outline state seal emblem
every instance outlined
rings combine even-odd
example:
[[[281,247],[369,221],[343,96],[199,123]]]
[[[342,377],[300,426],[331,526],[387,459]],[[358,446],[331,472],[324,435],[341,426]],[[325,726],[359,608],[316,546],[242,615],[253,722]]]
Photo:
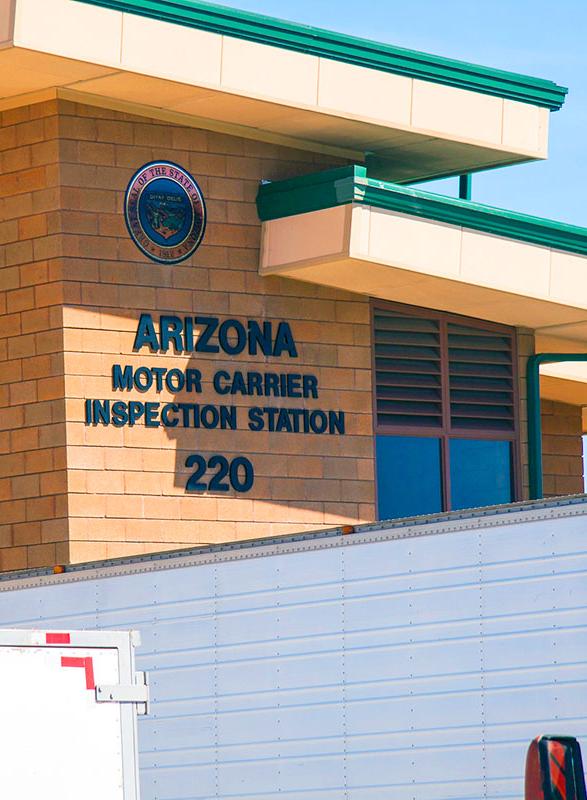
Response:
[[[196,181],[185,169],[169,161],[155,161],[144,165],[131,178],[126,192],[124,208],[127,227],[134,242],[145,255],[154,261],[161,263],[176,264],[188,258],[201,243],[206,228],[206,209],[203,195]]]

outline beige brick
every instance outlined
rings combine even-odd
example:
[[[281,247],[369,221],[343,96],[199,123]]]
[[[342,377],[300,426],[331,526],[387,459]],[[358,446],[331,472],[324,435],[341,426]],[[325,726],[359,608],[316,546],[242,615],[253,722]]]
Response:
[[[122,491],[128,494],[161,495],[161,479],[158,473],[151,474],[144,472],[132,472],[128,473],[121,473],[116,476]],[[116,479],[112,477],[110,472],[109,479],[111,483]]]
[[[84,542],[72,541],[69,546],[69,557],[73,563],[82,563],[100,560],[115,556],[110,555],[107,543],[91,542]]]
[[[106,497],[106,516],[109,517],[125,519],[128,518],[141,518],[144,516],[143,511],[143,498],[141,497],[111,495]]]
[[[66,444],[66,439],[65,426],[62,424],[53,424],[40,427],[39,430],[39,447],[43,448],[63,446]]]
[[[0,245],[3,245],[9,242],[17,241],[19,236],[19,225],[17,220],[11,220],[6,222],[0,223]]]
[[[8,548],[13,546],[13,536],[12,532],[13,526],[9,524],[5,525],[0,525],[0,553],[2,548]]]
[[[192,293],[188,291],[176,289],[157,289],[156,294],[156,306],[158,310],[165,311],[166,309],[176,313],[182,311],[191,312],[193,306]]]
[[[68,519],[54,519],[52,520],[45,520],[41,521],[41,538],[42,542],[60,543],[68,537]],[[58,547],[56,559],[56,563],[64,564],[68,562],[68,558],[66,554],[61,552]]]
[[[23,469],[24,471],[25,468],[27,473],[36,472],[50,472],[55,466],[54,454],[52,449],[48,448],[43,450],[33,450],[25,454],[25,459]],[[38,430],[35,430],[36,436],[38,440]]]
[[[54,544],[40,544],[27,547],[27,566],[31,568],[47,566],[52,566],[57,562],[56,553],[56,549]]]
[[[376,509],[374,504],[359,504],[359,519],[364,522],[368,523],[376,520]]]
[[[0,319],[0,337],[14,336],[20,333],[20,314],[4,314]],[[0,279],[2,278],[3,274],[7,270],[0,270]]]
[[[68,469],[104,469],[105,454],[103,448],[93,447],[68,447]]]
[[[375,512],[369,487],[373,477],[368,302],[344,293],[285,280],[258,278],[259,224],[254,203],[260,177],[278,178],[313,171],[336,161],[289,149],[212,133],[158,124],[111,111],[58,101],[33,114],[30,108],[15,116],[31,144],[16,154],[16,134],[0,129],[0,146],[7,148],[1,165],[14,167],[16,179],[3,185],[20,194],[4,199],[4,240],[17,246],[7,250],[8,262],[16,266],[0,269],[1,310],[13,313],[0,318],[0,357],[13,356],[2,371],[0,401],[25,402],[0,419],[7,425],[6,446],[14,448],[7,466],[20,493],[37,488],[41,494],[25,507],[21,535],[31,549],[29,564],[106,557],[194,543],[305,530]],[[113,361],[161,367],[164,358],[147,353],[130,354],[139,313],[146,311],[291,320],[301,357],[287,368],[314,372],[320,379],[320,407],[345,407],[352,435],[345,438],[344,459],[338,438],[229,432],[83,426],[83,398],[122,397],[112,392],[110,371]],[[149,263],[128,237],[122,217],[123,190],[136,165],[155,157],[154,148],[172,143],[175,159],[195,171],[207,197],[210,225],[204,242],[192,259],[172,269]],[[190,452],[250,453],[257,472],[254,491],[245,497],[185,495],[185,459]],[[245,354],[240,359],[189,358],[166,353],[164,366],[193,366],[205,372],[205,402],[211,397],[210,376],[216,362],[228,368],[282,369]],[[157,392],[129,397],[160,401],[195,398]],[[255,399],[236,397],[240,415]],[[33,250],[14,239],[17,222],[20,240],[34,240]],[[31,403],[34,383],[40,399]],[[309,495],[300,508],[299,496]]]
[[[13,542],[14,546],[21,546],[37,544],[41,543],[41,522],[32,522],[18,523],[13,525]]]
[[[152,497],[146,496],[143,499],[144,515],[146,519],[178,519],[180,515],[180,499],[175,497]]]
[[[62,376],[51,378],[40,378],[37,382],[37,392],[39,401],[48,400],[56,400],[63,397],[63,392],[64,386]]]
[[[26,215],[30,215],[34,213],[33,195],[31,192],[13,196],[7,196],[4,198],[3,209],[5,219],[15,219]]]
[[[582,454],[582,424],[580,407],[549,401],[541,401],[543,440],[543,464],[544,478],[543,487],[546,495],[572,494],[583,492],[583,478],[584,468]],[[527,462],[527,453],[524,458]]]
[[[32,333],[42,331],[48,329],[50,326],[50,317],[48,308],[44,308],[42,309],[36,309],[29,311],[25,311],[21,314],[22,332],[24,334]]]
[[[68,488],[67,483],[67,475],[66,471],[61,471],[59,472],[49,472],[40,476],[40,494],[45,495],[62,494],[66,493]]]
[[[106,470],[143,470],[143,455],[142,451],[138,449],[126,448],[121,447],[117,448],[106,447],[99,450],[104,452],[105,466]]]
[[[52,282],[35,286],[35,305],[39,307],[63,304],[64,298],[64,285],[60,282]]]
[[[16,476],[11,479],[11,493],[12,499],[18,499],[34,497],[38,497],[40,493],[40,483],[38,475],[27,475],[25,476]]]
[[[105,495],[87,494],[69,494],[69,514],[73,517],[92,517],[102,518],[106,517],[107,501]]]
[[[36,352],[36,340],[33,334],[29,335],[22,335],[18,337],[10,338],[8,341],[8,360],[23,358],[27,358],[33,356]]]
[[[55,498],[50,496],[48,497],[42,497],[27,499],[26,502],[26,521],[37,520],[50,519],[54,517],[55,507]]]
[[[0,549],[0,569],[3,571],[13,571],[25,569],[27,566],[27,547],[11,547]]]
[[[0,196],[16,195],[25,193],[44,188],[47,182],[47,174],[46,167],[42,166],[37,166],[11,173],[0,175]],[[25,144],[25,142],[19,141],[19,144]]]
[[[26,500],[8,500],[10,501],[0,502],[0,518],[4,524],[15,523],[25,521],[26,517]]]
[[[39,402],[26,406],[24,411],[25,411],[24,423],[26,427],[29,427],[48,424],[52,421],[52,411],[51,402],[48,401],[39,403]]]
[[[20,239],[28,239],[46,236],[48,231],[47,224],[47,218],[45,214],[36,215],[22,218],[18,220],[18,230]]]
[[[51,373],[51,367],[52,363],[51,359],[47,354],[42,356],[30,357],[23,360],[23,380],[26,380],[38,378],[45,376]]]

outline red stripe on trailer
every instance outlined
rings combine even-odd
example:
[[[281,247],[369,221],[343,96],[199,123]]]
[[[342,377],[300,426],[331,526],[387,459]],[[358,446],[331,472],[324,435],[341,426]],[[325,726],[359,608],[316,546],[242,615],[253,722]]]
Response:
[[[93,667],[93,657],[61,657],[61,667],[76,667],[85,669],[86,688],[89,690],[95,690],[95,683]]]
[[[95,684],[93,666],[93,659],[90,657],[86,657],[85,662],[86,688],[89,690],[93,690],[96,688]]]
[[[71,638],[69,633],[46,633],[46,644],[71,644]]]
[[[61,667],[80,667],[85,668],[85,658],[81,657],[67,657],[63,656],[61,659]]]

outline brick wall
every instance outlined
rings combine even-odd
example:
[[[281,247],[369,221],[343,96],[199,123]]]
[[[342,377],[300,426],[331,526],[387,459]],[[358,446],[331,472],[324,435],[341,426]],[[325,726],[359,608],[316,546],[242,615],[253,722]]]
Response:
[[[146,552],[189,545],[278,534],[375,519],[369,306],[365,297],[283,279],[258,277],[260,226],[254,203],[259,181],[313,172],[337,163],[323,156],[201,130],[173,126],[109,111],[57,101],[5,112],[0,116],[0,362],[0,569],[12,569]],[[251,432],[242,424],[237,431],[86,426],[83,419],[84,399],[123,399],[112,390],[111,370],[113,363],[201,369],[205,390],[197,398],[165,392],[125,393],[124,400],[223,402],[210,388],[214,369],[312,373],[319,379],[320,400],[270,399],[268,405],[344,410],[347,424],[346,436]],[[200,182],[208,206],[208,227],[203,244],[189,261],[171,267],[148,262],[128,237],[122,213],[124,191],[132,174],[143,164],[159,157],[184,165]],[[260,319],[289,321],[299,348],[299,359],[225,356],[132,353],[132,343],[141,312]],[[545,490],[550,494],[582,491],[581,424],[579,408],[544,403]],[[193,453],[249,456],[256,469],[256,482],[251,493],[186,494],[186,456]],[[534,345],[531,331],[519,331],[524,479],[527,492],[524,364]],[[231,399],[240,409],[265,404],[262,399],[237,396]]]
[[[55,186],[56,241],[48,236],[41,257],[55,282],[42,289],[55,292],[53,321],[58,349],[56,360],[44,366],[60,380],[52,388],[60,399],[51,419],[59,424],[61,453],[60,472],[50,474],[67,482],[68,527],[60,527],[66,548],[34,551],[39,542],[21,538],[11,520],[4,527],[4,569],[39,563],[88,560],[219,541],[291,532],[374,518],[369,308],[367,299],[339,291],[258,275],[260,227],[254,203],[259,181],[318,171],[337,162],[327,157],[205,131],[176,127],[116,113],[59,101],[58,140],[59,168],[38,180]],[[209,390],[212,369],[310,372],[319,378],[320,400],[272,399],[269,405],[345,410],[348,425],[345,437],[238,431],[93,427],[83,423],[84,398],[124,399],[112,391],[112,363],[202,369],[204,393],[190,402],[223,402]],[[184,165],[200,183],[208,208],[208,226],[203,244],[189,261],[172,267],[148,262],[128,237],[122,213],[124,191],[132,174],[143,164],[159,157]],[[295,363],[282,358],[198,356],[133,354],[132,345],[140,312],[213,315],[222,318],[288,320],[298,345],[300,354]],[[187,495],[185,457],[194,452],[248,455],[257,470],[254,489],[248,494]],[[125,393],[124,400],[179,401],[183,398],[165,392]],[[265,404],[258,398],[235,397],[230,401],[241,406]],[[56,519],[55,499],[46,498],[48,520]],[[7,454],[12,452],[17,432],[6,439]],[[41,289],[30,300],[38,311]],[[10,500],[11,514],[16,513],[19,500]],[[21,417],[13,417],[15,430],[21,427]],[[15,346],[23,347],[23,338],[15,336]],[[21,114],[41,113],[37,106]],[[27,391],[20,382],[13,392]],[[13,548],[18,541],[30,550]],[[13,256],[24,265],[25,256]]]
[[[584,468],[582,453],[582,409],[578,406],[543,400],[541,404],[542,427],[544,496],[553,496],[580,493],[584,492],[583,473]]]
[[[0,569],[15,569],[68,560],[65,437],[65,418],[62,321],[63,288],[59,261],[60,231],[58,164],[57,104],[53,102],[4,112],[0,116],[0,486]]]

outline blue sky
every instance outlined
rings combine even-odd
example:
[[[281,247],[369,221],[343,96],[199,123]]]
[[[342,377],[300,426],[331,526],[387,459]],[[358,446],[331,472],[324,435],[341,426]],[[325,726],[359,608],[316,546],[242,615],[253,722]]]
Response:
[[[217,4],[235,7],[340,31],[409,48],[553,80],[570,88],[563,110],[551,114],[550,153],[548,161],[491,171],[473,178],[473,200],[580,225],[587,226],[587,204],[585,197],[587,166],[585,159],[587,124],[587,0],[561,0],[557,3],[542,0],[363,0],[216,0]],[[427,187],[456,194],[456,181],[445,181]]]

